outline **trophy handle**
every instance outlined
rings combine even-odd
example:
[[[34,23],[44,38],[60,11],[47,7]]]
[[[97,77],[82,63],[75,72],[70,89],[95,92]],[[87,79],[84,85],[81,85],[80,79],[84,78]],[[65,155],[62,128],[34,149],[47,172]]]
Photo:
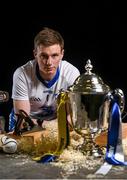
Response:
[[[117,88],[118,89],[113,90],[115,91],[110,91],[105,95],[103,105],[102,103],[102,108],[100,109],[99,120],[100,126],[102,130],[104,130],[108,128],[109,119],[110,115],[110,112],[112,108],[112,106],[114,103],[115,102],[117,103],[120,109],[121,113],[122,114],[124,110],[125,105],[125,101],[124,94],[122,90]]]
[[[118,98],[118,104],[120,108],[122,114],[123,110],[124,112],[125,102],[125,98],[124,94],[122,90],[117,88],[117,89],[114,90],[114,97],[117,98]]]
[[[108,92],[107,96],[106,94],[105,100],[110,100],[108,101],[115,102],[113,101],[117,102],[118,106],[119,105],[121,113],[124,111],[125,103],[125,97],[123,91],[120,89],[118,88],[113,91],[111,92]]]

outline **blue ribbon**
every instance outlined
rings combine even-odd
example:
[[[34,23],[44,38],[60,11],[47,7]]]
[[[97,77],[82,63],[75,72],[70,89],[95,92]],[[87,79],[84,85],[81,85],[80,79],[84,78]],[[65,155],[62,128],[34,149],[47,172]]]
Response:
[[[119,136],[119,129],[121,121],[121,114],[119,106],[116,102],[113,102],[113,105],[111,111],[111,115],[109,125],[108,132],[107,147],[106,155],[105,159],[109,164],[116,165],[122,165],[127,166],[127,162],[123,162],[116,159],[115,156],[115,155],[117,148]]]
[[[51,154],[47,154],[43,156],[40,158],[41,159],[36,162],[40,163],[47,163],[57,161],[55,160],[59,157],[58,156]]]

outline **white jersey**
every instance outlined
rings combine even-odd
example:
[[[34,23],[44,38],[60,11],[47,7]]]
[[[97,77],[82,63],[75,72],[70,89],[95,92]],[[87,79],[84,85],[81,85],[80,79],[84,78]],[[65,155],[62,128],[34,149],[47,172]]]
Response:
[[[24,65],[18,68],[17,69],[14,73],[13,79],[12,98],[15,100],[29,100],[30,102],[30,115],[31,117],[43,120],[43,119],[47,120],[52,119],[57,116],[56,115],[56,102],[57,98],[56,98],[60,90],[63,89],[65,90],[74,83],[75,79],[80,75],[80,73],[78,69],[68,62],[64,60],[60,61],[59,67],[55,76],[51,81],[47,82],[42,79],[39,74],[38,66],[36,60],[31,60]]]

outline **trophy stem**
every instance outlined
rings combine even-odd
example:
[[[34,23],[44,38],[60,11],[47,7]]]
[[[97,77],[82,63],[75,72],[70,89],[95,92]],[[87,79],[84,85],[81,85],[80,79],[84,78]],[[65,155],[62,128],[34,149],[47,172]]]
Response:
[[[86,128],[88,129],[82,130],[81,129],[80,133],[83,138],[84,139],[82,144],[79,146],[78,146],[77,150],[80,150],[84,155],[97,157],[101,157],[103,154],[103,149],[97,145],[96,145],[94,137],[95,137],[95,134],[93,133],[91,133],[90,128]]]

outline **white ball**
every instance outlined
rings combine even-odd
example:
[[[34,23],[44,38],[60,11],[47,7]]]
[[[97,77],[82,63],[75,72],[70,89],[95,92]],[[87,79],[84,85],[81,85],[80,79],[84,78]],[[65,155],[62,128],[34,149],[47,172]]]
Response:
[[[17,141],[15,139],[7,137],[8,136],[3,136],[1,139],[3,151],[6,153],[15,153],[17,150]]]

